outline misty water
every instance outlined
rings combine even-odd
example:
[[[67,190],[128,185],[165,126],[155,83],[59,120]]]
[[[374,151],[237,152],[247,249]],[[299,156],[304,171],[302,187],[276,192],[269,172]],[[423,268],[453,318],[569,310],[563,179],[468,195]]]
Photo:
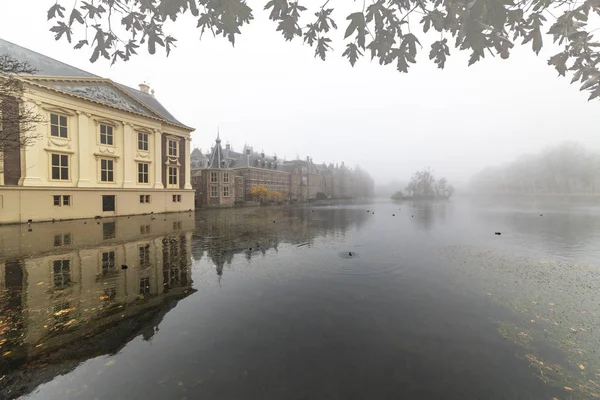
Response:
[[[213,210],[184,214],[66,222],[0,227],[2,277],[0,339],[2,353],[0,390],[3,398],[79,399],[388,399],[392,398],[497,399],[594,398],[600,394],[598,291],[600,287],[600,207],[568,200],[531,199],[496,202],[455,197],[452,201],[414,203],[385,201],[371,203]]]

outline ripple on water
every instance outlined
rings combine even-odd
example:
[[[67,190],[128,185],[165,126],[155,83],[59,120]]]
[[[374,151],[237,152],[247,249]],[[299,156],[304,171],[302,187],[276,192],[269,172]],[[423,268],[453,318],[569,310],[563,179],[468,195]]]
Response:
[[[394,254],[394,262],[380,260],[380,259],[364,256],[352,250],[339,251],[337,256],[341,259],[334,263],[330,263],[324,270],[325,272],[338,275],[359,276],[388,276],[396,274],[403,271],[403,257],[398,254]]]

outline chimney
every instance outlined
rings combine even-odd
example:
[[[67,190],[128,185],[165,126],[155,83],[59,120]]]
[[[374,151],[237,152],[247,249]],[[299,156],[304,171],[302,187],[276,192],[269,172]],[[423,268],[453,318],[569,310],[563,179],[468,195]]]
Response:
[[[226,150],[230,150],[230,145],[228,142],[226,145]]]
[[[144,93],[149,93],[150,87],[146,82],[142,82],[144,83],[139,84],[139,89]]]
[[[151,94],[154,99],[155,97],[155,90],[153,89],[151,89]]]
[[[307,163],[308,162],[310,162],[310,158],[308,155],[306,158]]]

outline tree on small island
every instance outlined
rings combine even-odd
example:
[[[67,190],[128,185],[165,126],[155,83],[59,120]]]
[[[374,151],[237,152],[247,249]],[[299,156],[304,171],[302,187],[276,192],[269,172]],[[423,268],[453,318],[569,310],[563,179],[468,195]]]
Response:
[[[433,172],[429,167],[415,172],[406,188],[409,196],[404,196],[401,191],[396,192],[391,198],[395,200],[404,199],[447,199],[451,197],[455,190],[453,186],[449,184],[446,178],[442,178],[438,180],[435,179]]]
[[[396,200],[402,200],[404,197],[404,193],[401,191],[397,191],[392,195],[391,199]]]

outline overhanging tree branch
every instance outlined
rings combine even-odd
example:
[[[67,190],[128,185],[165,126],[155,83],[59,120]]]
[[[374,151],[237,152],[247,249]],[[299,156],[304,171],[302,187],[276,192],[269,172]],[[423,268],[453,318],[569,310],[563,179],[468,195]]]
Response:
[[[347,16],[347,26],[344,37],[347,41],[343,55],[353,65],[361,58],[365,49],[383,65],[394,63],[399,71],[408,72],[409,64],[416,64],[417,45],[421,45],[420,40],[413,32],[404,33],[402,29],[411,13],[421,9],[423,16],[420,22],[426,34],[431,28],[441,33],[448,32],[454,39],[454,47],[471,52],[469,65],[481,60],[487,51],[506,59],[517,41],[530,46],[537,55],[543,47],[543,32],[551,25],[546,33],[552,35],[554,41],[565,46],[565,50],[547,60],[562,76],[569,70],[574,76],[573,82],[581,82],[580,90],[588,91],[590,100],[600,96],[600,55],[589,19],[591,15],[600,16],[600,0],[452,0],[373,0],[369,5],[363,0],[363,9]],[[58,40],[65,38],[71,43],[72,37],[92,29],[95,36],[90,45],[86,36],[77,42],[74,48],[90,47],[92,52],[91,61],[95,62],[101,56],[114,62],[118,60],[127,61],[141,45],[146,45],[149,54],[155,54],[157,45],[165,48],[167,56],[177,40],[162,29],[166,20],[176,21],[181,15],[190,14],[197,18],[197,27],[203,32],[208,28],[216,35],[222,35],[233,45],[242,28],[254,19],[253,11],[244,0],[101,0],[75,3],[68,14],[62,4],[68,0],[58,0],[48,11],[48,17],[54,24],[50,29]],[[313,22],[299,23],[311,12],[297,0],[268,0],[263,8],[287,42],[298,37],[315,49],[315,56],[325,60],[333,48],[332,34],[337,28],[330,0],[315,6]],[[446,59],[450,54],[446,36],[431,44],[430,58],[442,69],[445,65]],[[112,28],[114,12],[122,16],[118,33]],[[556,16],[554,24],[547,23],[544,12]]]

